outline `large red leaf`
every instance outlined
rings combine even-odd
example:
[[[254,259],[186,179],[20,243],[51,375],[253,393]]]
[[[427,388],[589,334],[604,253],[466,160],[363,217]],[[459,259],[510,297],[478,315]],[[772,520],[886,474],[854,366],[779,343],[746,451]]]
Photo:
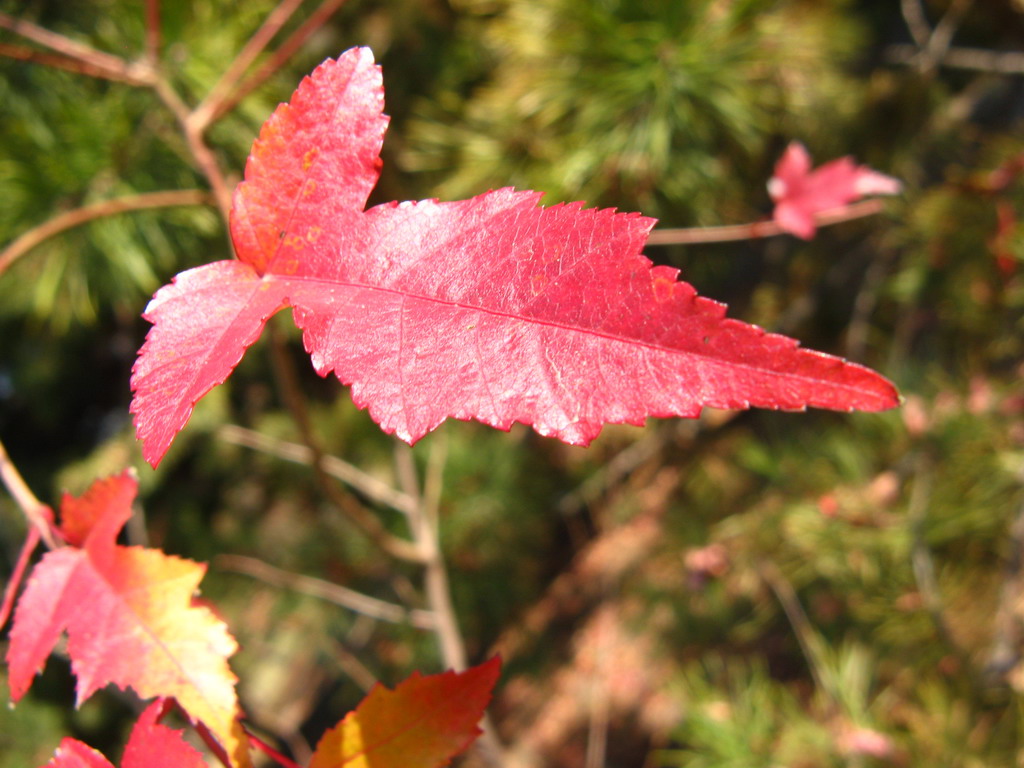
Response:
[[[376,686],[352,713],[323,736],[308,768],[436,768],[447,765],[452,757],[464,750],[481,732],[477,727],[491,696],[491,691],[500,673],[500,660],[496,656],[485,663],[461,673],[450,672],[424,677],[415,673],[391,691],[380,685]]]
[[[174,697],[190,717],[205,724],[239,765],[248,763],[245,739],[240,727],[234,677],[226,660],[237,648],[225,625],[209,609],[193,603],[205,567],[149,548],[117,546],[116,535],[130,516],[137,485],[133,474],[127,473],[95,483],[83,497],[64,496],[60,531],[71,545],[48,552],[34,569],[16,608],[7,656],[12,701],[17,701],[25,694],[63,632],[68,634],[67,650],[77,682],[78,704],[109,683],[132,688],[142,697]]]
[[[213,263],[184,273],[158,292],[144,316],[154,323],[134,369],[132,409],[147,461],[157,464],[200,397],[227,377],[274,311],[291,305],[316,370],[352,385],[353,399],[387,430],[412,443],[448,418],[475,419],[505,430],[517,421],[569,443],[585,445],[608,423],[642,424],[647,416],[697,416],[703,406],[882,410],[898,403],[894,387],[879,375],[841,359],[800,349],[795,341],[725,318],[723,305],[701,298],[668,267],[655,267],[640,253],[654,219],[573,204],[539,208],[540,193],[503,189],[458,202],[391,203],[362,210],[377,175],[383,130],[381,74],[367,49],[355,49],[325,63],[301,83],[290,104],[281,105],[263,127],[234,198],[230,229],[239,261]]]
[[[127,743],[120,768],[207,768],[201,754],[184,741],[180,732],[157,723],[164,703],[158,701],[151,704],[140,716]],[[45,768],[113,768],[110,762],[101,754],[77,740],[66,738],[62,742],[55,755]]]

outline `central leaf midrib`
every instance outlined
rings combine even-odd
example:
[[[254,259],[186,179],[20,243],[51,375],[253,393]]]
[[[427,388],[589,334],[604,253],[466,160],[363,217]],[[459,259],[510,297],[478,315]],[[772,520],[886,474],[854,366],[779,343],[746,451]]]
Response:
[[[729,360],[709,355],[703,355],[698,351],[686,350],[648,342],[629,336],[624,336],[597,329],[569,324],[500,310],[490,307],[459,302],[378,285],[304,275],[282,275],[267,272],[262,278],[282,282],[299,281],[370,290],[422,301],[474,311],[496,316],[593,336],[670,354],[696,357],[712,365],[749,370],[786,380],[793,380],[814,383],[826,382],[835,388],[878,396],[873,389],[860,387],[856,385],[789,371],[777,371],[740,361]],[[793,353],[813,353],[797,345],[782,351]],[[839,357],[834,360],[850,365]],[[721,322],[730,319],[722,317]]]

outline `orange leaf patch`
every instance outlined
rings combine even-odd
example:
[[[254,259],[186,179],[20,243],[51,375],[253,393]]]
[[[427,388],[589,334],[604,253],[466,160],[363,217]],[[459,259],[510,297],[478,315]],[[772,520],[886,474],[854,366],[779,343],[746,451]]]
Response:
[[[67,649],[76,678],[78,705],[106,684],[133,688],[141,698],[174,697],[193,720],[203,722],[237,764],[248,765],[247,744],[237,720],[239,715],[234,676],[226,661],[238,646],[226,627],[209,609],[192,603],[206,566],[152,549],[118,546],[115,538],[129,517],[138,485],[133,474],[129,472],[97,482],[80,498],[65,496],[61,510],[61,532],[70,545],[47,553],[35,568],[17,605],[7,656],[12,701],[17,701],[25,694],[63,632],[68,632]]]
[[[477,726],[491,697],[491,691],[500,673],[500,660],[496,657],[462,673],[449,672],[425,677],[415,673],[392,691],[381,685],[376,686],[357,708],[321,738],[309,768],[440,768],[469,745],[481,732]]]

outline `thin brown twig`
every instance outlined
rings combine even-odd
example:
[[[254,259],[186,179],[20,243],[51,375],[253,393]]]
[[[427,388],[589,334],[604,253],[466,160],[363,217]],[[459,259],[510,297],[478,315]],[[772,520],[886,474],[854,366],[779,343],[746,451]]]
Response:
[[[283,66],[327,20],[332,15],[342,6],[345,0],[324,0],[301,26],[290,35],[261,67],[238,85],[230,96],[224,99],[210,117],[208,122],[214,122],[232,110],[253,91],[260,86]]]
[[[740,241],[770,237],[787,233],[776,222],[767,220],[742,224],[710,227],[678,228],[657,229],[651,232],[647,240],[647,245],[694,244]],[[884,210],[884,201],[873,199],[856,203],[819,213],[815,216],[815,224],[820,227],[831,225],[877,214]]]
[[[856,362],[862,361],[866,353],[871,317],[878,303],[879,297],[894,256],[894,251],[877,250],[873,255],[861,285],[857,291],[850,320],[847,327],[845,344],[847,357]]]
[[[435,631],[437,624],[435,616],[431,611],[406,608],[318,578],[279,569],[259,559],[238,555],[219,555],[214,558],[214,565],[220,569],[247,575],[268,584],[324,600],[377,620],[400,624],[405,624],[426,630]]]
[[[46,240],[62,232],[93,220],[127,212],[166,207],[212,204],[213,200],[209,193],[199,190],[175,190],[135,195],[121,198],[106,200],[63,213],[23,233],[0,252],[0,276],[4,273],[17,259]]]
[[[202,131],[194,128],[191,123],[191,112],[187,106],[164,78],[157,78],[153,84],[153,89],[161,100],[175,116],[184,133],[187,144],[200,172],[205,176],[210,185],[218,207],[226,224],[229,220],[231,205],[231,191],[214,153],[205,142]]]
[[[995,51],[984,49],[957,46],[948,48],[939,66],[945,68],[1010,75],[1024,74],[1024,51]],[[885,60],[890,63],[901,65],[912,65],[919,51],[914,45],[897,44],[888,47],[885,52]]]
[[[434,521],[437,513],[426,509],[418,484],[411,448],[406,444],[395,441],[395,461],[399,480],[403,491],[416,501],[410,520],[414,541],[423,555],[425,571],[424,575],[427,603],[437,618],[436,630],[440,644],[445,666],[461,672],[468,667],[467,655],[451,599],[446,570],[438,539],[438,531]]]
[[[223,114],[220,109],[246,71],[298,8],[303,0],[281,0],[277,6],[268,14],[260,28],[255,32],[201,102],[192,112],[191,119],[197,130],[203,131],[217,115]]]
[[[162,42],[161,15],[160,0],[146,0],[146,56],[151,66],[155,68],[159,65]]]
[[[52,53],[28,46],[0,43],[0,56],[59,69],[86,76],[138,85],[136,81],[126,79],[121,72],[112,72],[105,68],[99,67],[94,64],[60,54]]]
[[[324,452],[312,428],[294,366],[287,353],[280,333],[274,324],[270,323],[268,328],[274,373],[286,406],[299,430],[303,443],[310,449],[312,456],[311,466],[317,484],[330,501],[351,521],[359,527],[380,549],[395,558],[408,562],[423,563],[427,560],[421,549],[414,543],[394,535],[386,529],[378,519],[332,480],[324,468]]]
[[[406,515],[410,514],[415,502],[411,497],[353,465],[335,456],[325,454],[322,458],[323,468],[327,473],[351,486],[373,501],[390,507]],[[224,441],[275,456],[284,460],[311,466],[314,456],[313,451],[306,445],[276,439],[255,431],[233,424],[222,426],[216,435]]]
[[[153,74],[149,67],[131,63],[117,56],[103,52],[27,21],[15,18],[5,13],[0,13],[0,28],[7,29],[24,38],[48,48],[68,58],[74,59],[96,70],[103,71],[108,79],[122,80],[137,85],[152,85],[154,80]]]
[[[951,4],[932,32],[923,53],[928,68],[932,68],[941,63],[950,47],[951,42],[961,22],[973,4],[974,0],[952,0]]]
[[[50,514],[49,507],[41,502],[33,493],[10,458],[2,441],[0,441],[0,479],[22,511],[30,525],[34,526],[38,530],[43,541],[49,549],[55,549],[58,545],[50,523]]]
[[[821,655],[821,641],[805,611],[794,588],[774,563],[766,560],[758,564],[758,574],[775,595],[788,619],[807,662],[809,669],[817,687],[835,702],[840,702],[842,698],[822,673],[819,667]]]
[[[972,4],[974,0],[953,0],[934,29],[929,25],[921,0],[901,0],[901,8],[904,19],[915,43],[915,49],[909,60],[920,73],[930,73],[943,63],[953,37],[960,23]]]
[[[218,207],[225,221],[228,220],[231,203],[230,188],[213,152],[205,142],[202,130],[193,125],[192,112],[166,79],[158,74],[155,60],[148,56],[142,61],[128,62],[116,56],[102,52],[41,27],[0,13],[0,28],[6,28],[28,39],[50,48],[66,57],[83,63],[82,72],[151,88],[174,115],[181,126],[190,152],[199,170],[210,184]],[[151,13],[158,15],[157,0],[149,0],[147,23]],[[150,43],[156,27],[149,26]]]
[[[333,650],[336,655],[336,660],[344,672],[367,694],[379,680],[360,659],[357,654],[353,652],[341,642],[335,638],[331,638]],[[308,759],[303,764],[308,764]]]
[[[919,48],[923,48],[927,45],[932,33],[920,0],[901,0],[901,11],[905,22],[912,37]]]

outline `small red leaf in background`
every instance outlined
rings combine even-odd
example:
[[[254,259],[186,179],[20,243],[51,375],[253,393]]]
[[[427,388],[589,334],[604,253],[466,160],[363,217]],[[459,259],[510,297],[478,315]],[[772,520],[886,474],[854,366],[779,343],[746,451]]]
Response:
[[[57,749],[54,757],[48,762],[44,768],[115,768],[102,754],[79,741],[71,738],[64,738]]]
[[[141,714],[131,734],[121,762],[121,768],[207,768],[201,754],[183,740],[182,733],[157,723],[164,703],[157,700]],[[55,756],[44,768],[113,768],[112,764],[102,755],[79,741],[70,738],[64,739]]]
[[[724,317],[725,306],[701,297],[670,268],[654,265],[640,253],[655,220],[612,210],[584,209],[582,202],[539,208],[540,193],[500,189],[464,201],[390,203],[362,210],[378,175],[384,129],[382,76],[368,49],[353,49],[317,68],[263,126],[234,197],[230,228],[239,261],[213,263],[183,273],[156,294],[143,316],[153,324],[133,370],[133,413],[146,460],[156,466],[200,397],[226,379],[273,312],[290,305],[315,368],[322,376],[333,372],[384,430],[412,443],[449,418],[474,419],[504,430],[519,421],[570,444],[587,445],[606,423],[642,424],[647,417],[698,416],[703,407],[801,409],[808,406],[878,411],[898,404],[894,387],[877,373],[834,357],[800,349],[796,341]],[[871,186],[862,173],[857,184]]]
[[[857,166],[849,156],[826,163],[815,170],[811,171],[811,159],[805,147],[800,142],[792,142],[778,162],[773,176],[768,183],[769,192],[775,203],[773,218],[782,229],[804,239],[811,239],[816,232],[815,214],[844,206],[865,196],[879,194],[891,195],[900,193],[902,186],[900,181],[864,166]]]
[[[462,673],[449,672],[425,677],[415,673],[391,691],[378,683],[355,710],[347,715],[342,722],[326,733],[318,744],[309,768],[436,768],[447,765],[453,757],[463,751],[481,732],[477,726],[491,697],[491,692],[500,672],[500,660],[496,657]]]
[[[237,720],[236,680],[226,660],[237,648],[225,626],[209,609],[192,604],[205,567],[149,548],[117,546],[115,537],[129,517],[137,488],[134,473],[128,472],[96,483],[81,497],[63,497],[60,531],[72,545],[48,552],[34,569],[16,608],[7,656],[12,701],[22,698],[63,632],[68,634],[67,650],[77,682],[78,705],[106,684],[133,688],[142,698],[174,697],[191,718],[206,725],[238,764],[248,764],[247,747]]]

